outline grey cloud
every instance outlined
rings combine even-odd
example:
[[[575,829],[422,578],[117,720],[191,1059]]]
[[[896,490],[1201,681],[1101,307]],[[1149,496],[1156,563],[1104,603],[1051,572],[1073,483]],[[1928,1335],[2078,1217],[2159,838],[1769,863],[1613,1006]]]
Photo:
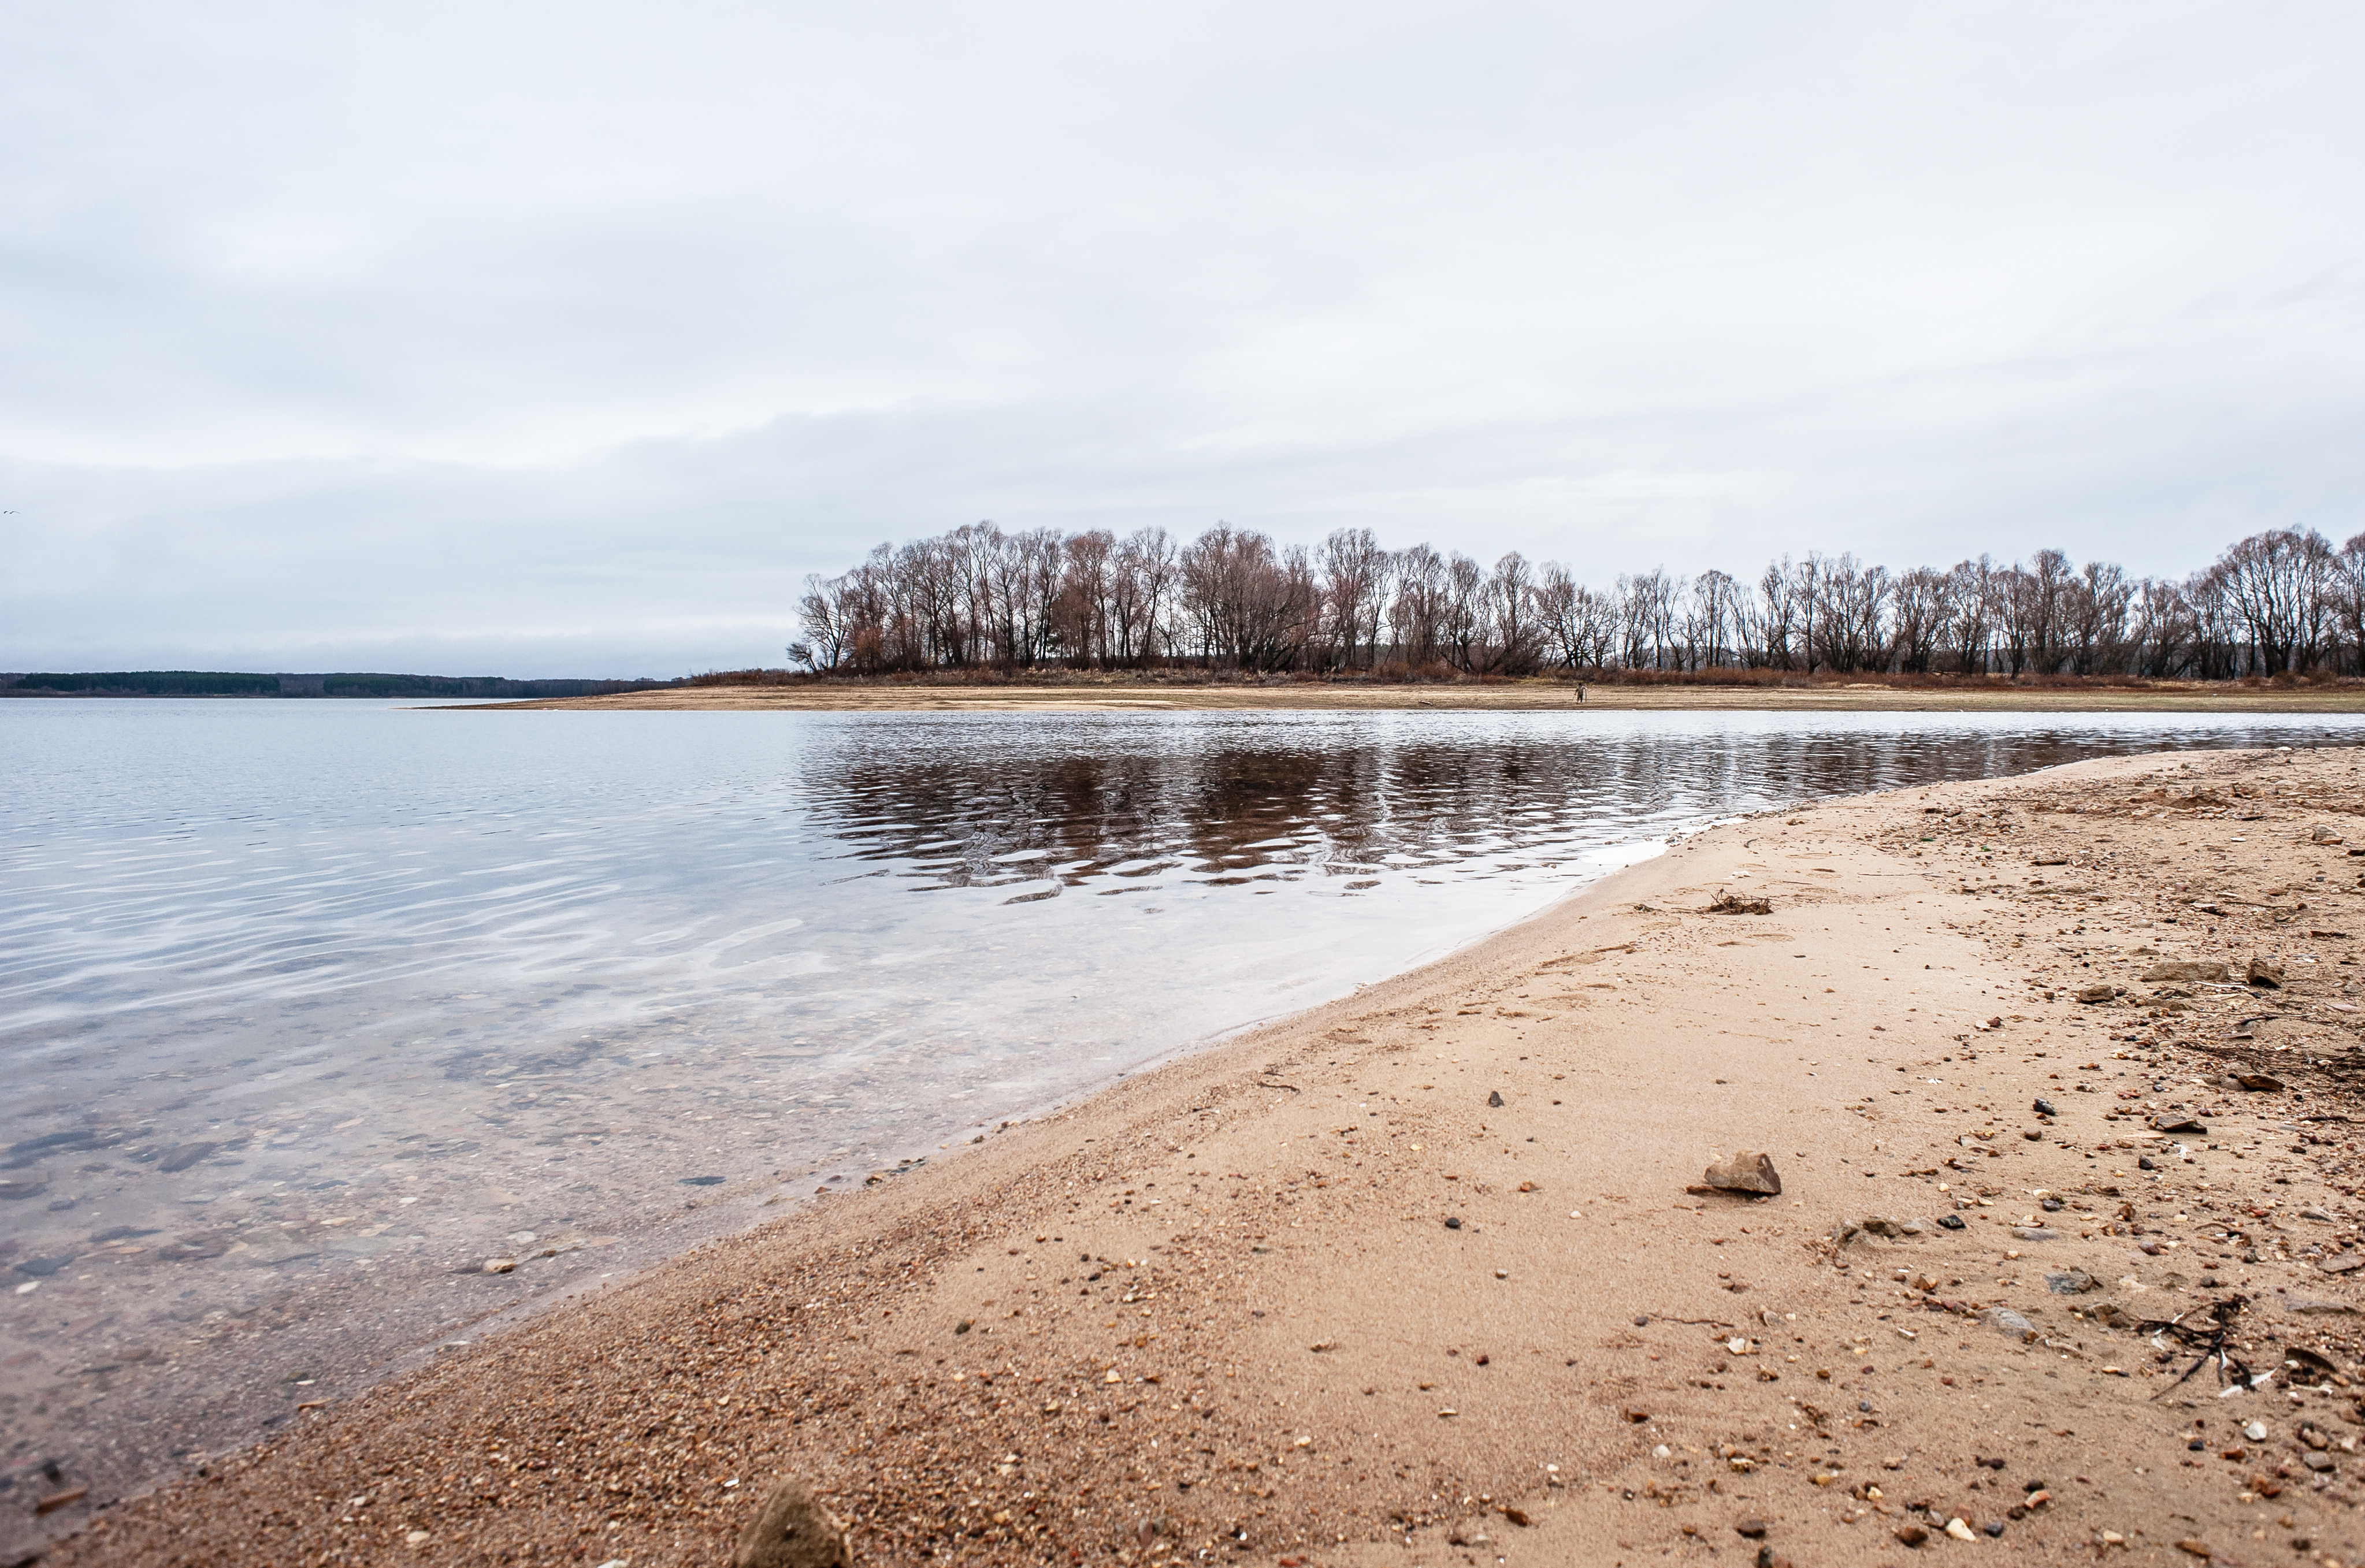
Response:
[[[797,580],[869,544],[966,521],[1197,527],[1220,517],[1303,539],[1346,521],[1487,554],[1513,546],[1604,576],[1660,562],[1750,570],[1777,550],[1850,549],[1897,564],[2052,544],[2180,572],[2254,527],[2358,525],[2360,335],[2359,102],[2342,79],[2365,22],[2341,6],[2001,6],[1947,15],[1865,6],[1466,8],[1077,7],[417,8],[21,6],[0,18],[0,468],[9,571],[0,588],[0,665],[207,663],[353,666],[459,657],[510,674],[643,673],[777,658]]]

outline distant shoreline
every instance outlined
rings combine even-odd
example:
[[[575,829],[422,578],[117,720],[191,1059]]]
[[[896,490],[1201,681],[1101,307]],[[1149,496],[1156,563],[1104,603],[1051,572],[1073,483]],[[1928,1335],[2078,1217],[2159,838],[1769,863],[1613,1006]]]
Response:
[[[0,672],[0,698],[192,698],[381,700],[397,699],[555,699],[660,688],[669,683],[646,678],[512,678],[496,676],[445,676],[395,672],[289,672],[147,670],[140,671]]]
[[[1279,682],[1269,684],[1190,684],[1149,680],[1008,685],[879,681],[681,687],[607,695],[467,704],[470,711],[1631,711],[2308,713],[2365,712],[2365,686],[2253,688],[2214,683],[2166,683],[2138,687],[1911,686],[1879,684],[1746,685],[1585,683],[1552,678],[1481,683]]]

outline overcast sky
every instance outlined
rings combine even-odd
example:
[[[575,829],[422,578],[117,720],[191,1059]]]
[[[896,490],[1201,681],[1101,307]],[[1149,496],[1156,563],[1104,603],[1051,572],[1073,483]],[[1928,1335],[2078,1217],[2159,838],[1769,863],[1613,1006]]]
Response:
[[[163,5],[10,0],[0,18],[0,668],[370,668],[523,675],[655,675],[780,661],[803,573],[842,568],[868,546],[989,517],[1007,526],[1255,525],[1292,541],[1366,524],[1388,542],[1564,560],[1596,581],[1656,565],[1754,573],[1772,553],[1846,550],[1896,566],[2057,546],[2178,576],[2260,527],[2365,530],[2364,9],[2352,5]]]

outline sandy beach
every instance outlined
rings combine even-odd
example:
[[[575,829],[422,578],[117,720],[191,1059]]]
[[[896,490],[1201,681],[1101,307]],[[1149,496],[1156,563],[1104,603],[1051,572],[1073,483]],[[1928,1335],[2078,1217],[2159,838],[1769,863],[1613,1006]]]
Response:
[[[1837,801],[1714,829],[1451,958],[1145,1072],[902,1176],[882,1175],[573,1305],[474,1341],[144,1498],[57,1502],[51,1518],[84,1526],[42,1560],[65,1563],[720,1563],[777,1477],[802,1476],[848,1525],[856,1562],[1889,1563],[1955,1551],[2037,1562],[2356,1562],[2360,1301],[2353,1130],[2365,781],[2357,752],[2186,753]],[[1710,1160],[1747,1148],[1771,1157],[1779,1196],[1696,1191]],[[1770,913],[1709,913],[1723,894]]]
[[[958,684],[912,680],[824,681],[779,686],[699,686],[572,698],[468,705],[482,710],[889,711],[1658,711],[2031,712],[2352,712],[2365,710],[2365,689],[2345,685],[2285,687],[2166,681],[2141,686],[2054,688],[1993,683],[1928,687],[1820,682],[1786,686],[1712,686],[1587,684],[1541,678],[1458,683],[1319,682],[1278,678],[1264,682],[1195,683],[1111,675],[1036,685]]]

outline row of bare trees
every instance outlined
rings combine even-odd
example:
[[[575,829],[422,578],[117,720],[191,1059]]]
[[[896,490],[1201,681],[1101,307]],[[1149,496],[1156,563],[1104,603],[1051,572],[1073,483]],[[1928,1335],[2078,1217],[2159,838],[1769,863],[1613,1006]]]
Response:
[[[1688,577],[1659,569],[1590,588],[1558,563],[1531,564],[1515,551],[1488,566],[1422,544],[1389,551],[1367,529],[1339,529],[1317,546],[1279,545],[1262,532],[1217,524],[1185,544],[1154,526],[1120,538],[1109,532],[1005,531],[981,522],[898,546],[882,544],[842,577],[808,578],[792,662],[817,671],[868,674],[946,668],[1141,667],[1176,664],[1253,671],[1448,668],[1475,674],[1744,667],[1802,671],[2229,678],[2365,669],[2365,532],[2337,547],[2312,529],[2253,534],[2186,579],[2131,578],[2120,566],[2042,549],[2023,563],[1999,566],[1988,557],[1897,572],[1843,554],[1776,560],[1752,584],[1713,569]]]

